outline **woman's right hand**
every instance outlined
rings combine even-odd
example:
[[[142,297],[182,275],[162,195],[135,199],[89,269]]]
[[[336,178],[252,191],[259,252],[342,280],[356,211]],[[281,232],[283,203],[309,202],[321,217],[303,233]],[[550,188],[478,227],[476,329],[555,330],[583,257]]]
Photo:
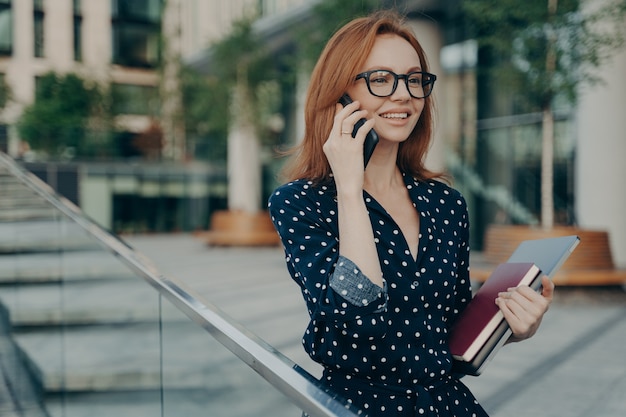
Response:
[[[367,111],[359,109],[359,102],[355,101],[344,107],[340,104],[337,105],[333,126],[328,138],[323,146],[323,150],[330,164],[338,191],[356,192],[360,195],[363,189],[364,173],[363,147],[366,135],[374,126],[375,120],[369,119],[359,129],[355,138],[352,137],[352,132],[357,121],[367,116]]]
[[[373,233],[372,227],[363,196],[364,176],[364,169],[363,148],[366,134],[374,125],[374,120],[368,120],[358,131],[356,137],[352,139],[352,132],[357,121],[367,116],[367,111],[359,110],[359,103],[355,101],[344,108],[338,103],[332,129],[323,147],[324,152],[328,160],[333,173],[337,192],[337,206],[339,237],[339,254],[349,259],[356,264],[367,278],[380,287],[384,286]]]

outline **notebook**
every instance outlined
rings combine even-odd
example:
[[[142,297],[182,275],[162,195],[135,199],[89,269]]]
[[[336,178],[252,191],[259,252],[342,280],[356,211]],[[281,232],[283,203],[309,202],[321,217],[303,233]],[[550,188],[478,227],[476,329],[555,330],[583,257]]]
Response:
[[[489,278],[476,293],[471,302],[458,318],[451,332],[449,340],[449,346],[454,359],[464,362],[471,362],[499,326],[505,321],[504,316],[494,301],[500,292],[506,291],[508,288],[523,285],[527,285],[533,288],[538,288],[541,284],[541,270],[533,263],[511,263],[507,262],[497,266]]]
[[[580,241],[578,235],[561,237],[523,241],[516,249],[507,262],[498,266],[489,278],[477,292],[475,296],[455,324],[450,333],[450,347],[454,362],[453,371],[469,375],[479,375],[488,363],[511,335],[511,331],[505,320],[486,320],[495,305],[494,301],[498,291],[493,292],[497,282],[507,277],[524,281],[521,285],[528,285],[537,291],[541,290],[541,275],[547,275],[551,279],[576,247]],[[482,317],[473,322],[465,316]],[[485,303],[483,299],[491,297],[491,304]],[[530,265],[535,266],[540,272],[534,271]],[[485,312],[481,304],[488,306]],[[490,283],[493,277],[494,281]],[[483,290],[486,285],[487,289]]]

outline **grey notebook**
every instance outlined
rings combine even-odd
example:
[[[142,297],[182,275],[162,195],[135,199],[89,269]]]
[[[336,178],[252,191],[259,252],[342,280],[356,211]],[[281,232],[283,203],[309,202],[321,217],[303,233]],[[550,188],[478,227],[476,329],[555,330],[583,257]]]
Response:
[[[555,274],[580,242],[580,238],[576,235],[560,237],[524,241],[520,244],[508,260],[508,262],[530,262],[534,263],[540,268],[544,275],[553,278]]]

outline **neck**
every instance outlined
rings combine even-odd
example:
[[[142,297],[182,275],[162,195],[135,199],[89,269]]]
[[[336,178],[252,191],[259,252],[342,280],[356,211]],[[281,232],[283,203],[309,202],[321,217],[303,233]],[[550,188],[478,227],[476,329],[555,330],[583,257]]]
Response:
[[[364,184],[364,189],[371,194],[383,194],[396,189],[399,187],[404,188],[404,181],[401,173],[398,167],[394,164],[393,166],[373,166],[368,168],[365,173]]]
[[[398,148],[398,144],[391,144],[382,140],[378,145],[365,171],[364,184],[364,189],[372,195],[380,195],[392,190],[396,190],[398,186],[404,188],[404,181],[401,173],[396,163]]]

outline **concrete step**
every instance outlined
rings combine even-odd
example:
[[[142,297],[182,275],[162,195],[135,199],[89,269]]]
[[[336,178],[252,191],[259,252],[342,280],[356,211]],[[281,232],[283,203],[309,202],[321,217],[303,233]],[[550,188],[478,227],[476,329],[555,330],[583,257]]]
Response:
[[[157,391],[91,392],[74,394],[68,397],[51,397],[46,402],[46,406],[52,416],[66,415],[71,416],[105,417],[116,416],[151,417],[164,415],[169,416],[200,417],[214,416],[225,417],[243,417],[260,416],[283,417],[299,417],[302,412],[284,396],[275,390],[258,375],[249,369],[229,368],[224,370],[225,374],[245,373],[247,377],[238,386],[219,389],[174,389],[166,387],[163,392]]]
[[[27,221],[38,220],[53,220],[56,216],[53,210],[48,207],[32,207],[21,208],[18,207],[14,208],[0,209],[0,221],[3,222]]]
[[[4,186],[0,185],[0,189],[2,189],[3,197],[0,201],[0,210],[28,207],[33,208],[47,207],[48,203],[42,200],[40,196],[26,189],[22,189],[14,191],[7,190]]]
[[[51,206],[42,198],[29,188],[25,186],[12,177],[5,176],[0,175],[0,188],[2,197],[0,200],[0,222],[6,222],[23,221],[43,219],[53,219],[55,214]]]
[[[32,370],[47,393],[66,392],[147,390],[158,389],[161,383],[161,364],[164,368],[163,376],[167,387],[175,389],[223,389],[243,383],[248,376],[224,371],[240,361],[196,324],[187,320],[175,320],[173,318],[163,323],[151,322],[95,326],[97,325],[57,328],[41,328],[34,331],[14,331],[14,337],[19,347],[29,359]],[[259,330],[271,335],[276,348],[281,349],[299,344],[286,332],[280,331],[294,324],[289,314],[279,314],[258,324]],[[161,363],[160,348],[164,355]],[[163,332],[162,340],[159,334],[161,328]]]
[[[40,403],[40,387],[31,379],[27,369],[21,359],[20,352],[11,336],[10,330],[11,328],[8,318],[8,312],[0,303],[0,416],[7,417],[48,417]],[[15,395],[17,391],[20,395]]]
[[[11,254],[27,252],[54,252],[76,250],[83,250],[91,248],[102,248],[82,228],[69,220],[64,215],[56,214],[54,219],[49,218],[33,221],[14,221],[6,222],[0,221],[0,254]]]
[[[11,255],[0,255],[0,284],[19,284],[48,283],[105,279],[122,279],[134,277],[134,273],[109,253],[102,250],[80,250],[82,251],[58,252],[27,252]]]
[[[158,296],[154,289],[137,277],[130,277],[129,279],[89,281],[43,285],[28,285],[1,292],[0,300],[11,312],[10,319],[14,328],[31,327],[42,328],[46,327],[83,326],[106,324],[117,324],[153,321],[158,318]]]

